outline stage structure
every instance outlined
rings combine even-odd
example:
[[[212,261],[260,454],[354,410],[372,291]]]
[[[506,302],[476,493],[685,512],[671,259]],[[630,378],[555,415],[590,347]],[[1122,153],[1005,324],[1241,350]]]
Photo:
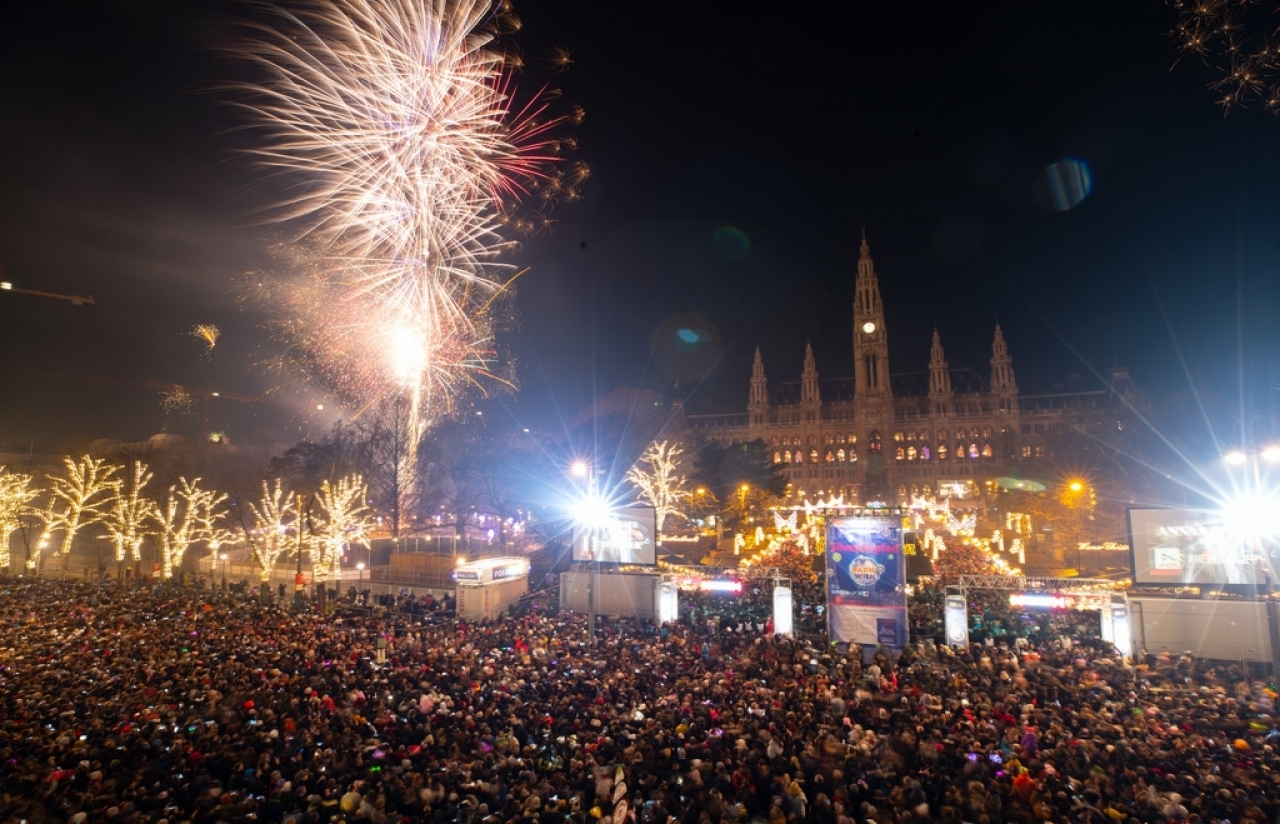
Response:
[[[489,619],[528,593],[529,561],[520,557],[496,557],[481,559],[457,566],[453,574],[456,587],[456,611],[459,618],[476,620]]]
[[[834,643],[861,647],[864,657],[882,646],[898,651],[909,641],[901,510],[883,509],[855,515],[828,517],[826,543],[828,623],[829,636]]]

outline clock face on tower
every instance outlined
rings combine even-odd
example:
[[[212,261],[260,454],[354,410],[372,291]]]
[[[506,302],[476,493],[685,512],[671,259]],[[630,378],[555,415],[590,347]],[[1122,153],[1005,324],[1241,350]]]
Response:
[[[866,334],[870,334],[874,333],[877,327],[874,322],[869,321],[864,323],[862,327],[862,331]]]

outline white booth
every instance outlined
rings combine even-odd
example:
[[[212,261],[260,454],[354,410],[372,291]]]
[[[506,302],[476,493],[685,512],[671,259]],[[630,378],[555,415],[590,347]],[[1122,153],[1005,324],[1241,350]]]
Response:
[[[494,557],[480,559],[467,563],[459,564],[454,571],[453,576],[456,586],[456,611],[459,618],[473,620],[487,619],[496,615],[517,601],[528,592],[529,561],[520,557]]]

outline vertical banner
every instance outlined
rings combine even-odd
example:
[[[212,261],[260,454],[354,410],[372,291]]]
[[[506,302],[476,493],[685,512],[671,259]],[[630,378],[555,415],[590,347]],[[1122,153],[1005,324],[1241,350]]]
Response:
[[[776,585],[773,591],[773,622],[775,634],[787,636],[793,635],[793,594],[790,586]]]
[[[1112,603],[1110,610],[1111,623],[1113,627],[1114,644],[1122,656],[1127,658],[1133,654],[1132,647],[1132,640],[1128,604],[1118,604]]]
[[[1113,614],[1112,612],[1113,604],[1107,601],[1102,604],[1100,611],[1100,628],[1102,640],[1107,644],[1115,646],[1116,641],[1114,633]]]
[[[658,626],[678,620],[678,590],[674,582],[664,581],[659,584],[658,593]]]
[[[951,646],[969,647],[967,604],[964,595],[946,595],[944,609],[946,643]]]
[[[886,515],[867,517],[845,517],[829,519],[827,527],[827,574],[829,631],[831,640],[839,643],[900,648],[908,642],[908,627],[902,533],[897,517]]]

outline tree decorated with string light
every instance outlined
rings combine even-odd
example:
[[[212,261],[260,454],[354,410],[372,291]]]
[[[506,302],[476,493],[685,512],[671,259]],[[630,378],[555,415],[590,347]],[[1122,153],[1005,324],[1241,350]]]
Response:
[[[155,528],[155,539],[160,549],[162,574],[168,580],[181,565],[186,552],[192,545],[203,542],[215,545],[227,536],[219,525],[226,512],[221,508],[227,496],[214,490],[200,488],[200,478],[190,481],[181,477],[178,484],[170,486],[165,504],[158,507],[151,520]]]
[[[688,498],[687,477],[680,471],[683,449],[680,445],[666,441],[655,441],[644,451],[636,462],[627,472],[625,478],[637,491],[639,498],[655,508],[658,527],[661,532],[668,515],[679,515],[677,508],[679,502]]]
[[[115,561],[122,564],[127,556],[136,562],[141,560],[141,546],[159,513],[156,502],[142,493],[153,477],[148,466],[140,461],[134,461],[131,474],[122,481],[117,493],[112,499],[103,519],[103,523],[115,548]]]
[[[322,587],[338,568],[346,546],[369,544],[369,534],[375,522],[367,503],[368,488],[362,476],[356,474],[340,479],[335,484],[325,479],[316,498],[322,516],[313,529],[313,538],[309,543],[314,582]]]
[[[9,471],[0,465],[0,568],[8,567],[11,561],[10,554],[10,539],[13,533],[22,527],[23,517],[32,512],[30,503],[38,494],[38,489],[32,487],[33,476]]]
[[[260,569],[259,577],[265,599],[266,588],[281,559],[293,548],[295,543],[288,535],[289,528],[296,525],[298,511],[295,505],[295,495],[283,487],[282,482],[277,478],[272,485],[262,481],[262,496],[258,502],[248,502],[248,508],[252,518],[252,526],[244,525],[245,538],[252,548],[254,557]]]
[[[63,571],[77,533],[85,527],[103,521],[118,492],[120,482],[114,477],[119,467],[106,464],[104,460],[85,455],[77,462],[69,456],[64,457],[65,476],[48,476],[50,483],[50,495],[48,503],[41,515],[45,528],[28,566],[38,566],[40,557],[52,533],[60,531],[63,536],[59,547],[63,560]]]

